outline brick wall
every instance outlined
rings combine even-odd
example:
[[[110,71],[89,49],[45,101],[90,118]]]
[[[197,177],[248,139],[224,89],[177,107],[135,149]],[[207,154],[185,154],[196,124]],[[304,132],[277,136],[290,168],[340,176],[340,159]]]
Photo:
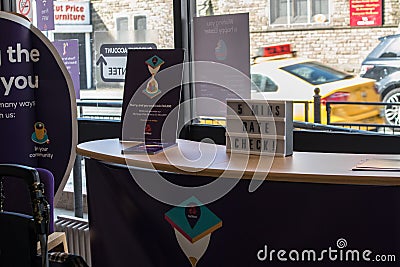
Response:
[[[378,42],[377,38],[386,35],[395,33],[398,28],[388,28],[367,28],[355,29],[349,28],[331,29],[309,30],[283,31],[276,31],[252,33],[251,43],[253,48],[264,46],[274,43],[287,42],[291,43],[293,48],[297,53],[299,57],[313,58],[330,65],[349,72],[358,72],[362,61],[366,56]]]
[[[243,12],[249,12],[250,22],[250,37],[251,53],[253,56],[258,47],[276,43],[287,42],[291,43],[300,57],[314,58],[325,63],[349,72],[358,72],[362,61],[378,42],[377,38],[386,35],[396,33],[400,18],[399,14],[400,10],[400,0],[383,0],[383,19],[384,25],[381,27],[370,27],[364,28],[354,27],[350,27],[350,0],[331,0],[331,14],[329,23],[322,25],[284,26],[279,26],[269,25],[269,1],[263,0],[235,0],[231,1],[219,0],[213,0],[213,6],[216,14],[236,13]]]
[[[120,14],[135,15],[145,15],[147,19],[147,29],[152,30],[158,30],[158,43],[160,44],[160,48],[171,48],[174,46],[173,29],[173,9],[171,0],[158,1],[152,0],[91,0],[92,23],[94,31],[114,31],[116,26],[115,21],[115,17]]]
[[[331,0],[331,15],[328,23],[322,25],[284,26],[269,25],[269,0],[212,0],[212,6],[215,15],[221,14],[249,12],[250,21],[250,36],[251,52],[253,56],[258,47],[281,42],[291,42],[299,56],[313,58],[347,71],[354,72],[359,71],[361,61],[378,42],[377,38],[389,34],[396,33],[400,17],[400,0],[383,0],[384,4],[383,17],[384,25],[380,27],[370,27],[364,28],[350,27],[349,0]],[[159,46],[163,48],[173,47],[173,23],[172,0],[157,1],[153,0],[92,0],[92,21],[95,31],[115,30],[115,15],[119,13],[147,15],[147,28],[158,30]],[[197,0],[200,9],[204,0]]]

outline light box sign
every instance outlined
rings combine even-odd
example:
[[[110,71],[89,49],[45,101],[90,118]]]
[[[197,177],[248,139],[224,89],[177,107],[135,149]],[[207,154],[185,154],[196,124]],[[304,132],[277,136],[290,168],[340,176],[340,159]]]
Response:
[[[350,26],[382,26],[382,0],[350,0]]]
[[[293,103],[289,101],[243,100],[229,99],[227,103],[226,142],[226,152],[274,156],[290,156],[293,152]]]
[[[54,1],[54,20],[55,24],[62,25],[79,24],[90,25],[90,7],[89,2],[68,2]]]
[[[48,39],[35,27],[28,21],[18,16],[4,12],[0,12],[0,34],[8,38],[0,38],[0,110],[1,134],[0,144],[2,151],[0,158],[0,163],[13,163],[48,169],[52,172],[55,178],[55,190],[60,189],[55,196],[59,196],[68,178],[75,159],[75,148],[77,141],[77,127],[75,95],[71,78],[57,51]]]

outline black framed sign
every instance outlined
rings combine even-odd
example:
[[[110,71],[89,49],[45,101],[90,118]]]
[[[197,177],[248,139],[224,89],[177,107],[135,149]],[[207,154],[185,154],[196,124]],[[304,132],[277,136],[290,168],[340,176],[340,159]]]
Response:
[[[142,143],[140,146],[125,152],[156,152],[166,146],[174,145],[176,142],[178,117],[182,82],[184,53],[184,49],[138,49],[128,51],[122,111],[122,124],[121,137],[122,141],[138,141]]]

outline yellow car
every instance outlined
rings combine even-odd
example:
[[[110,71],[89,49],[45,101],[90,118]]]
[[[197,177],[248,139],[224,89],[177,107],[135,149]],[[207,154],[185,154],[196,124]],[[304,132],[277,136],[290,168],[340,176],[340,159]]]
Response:
[[[326,107],[324,103],[337,101],[342,102],[379,102],[380,98],[375,88],[375,80],[363,78],[337,70],[318,62],[308,59],[296,58],[289,53],[285,53],[281,56],[263,57],[257,58],[251,68],[252,90],[251,99],[280,100],[291,100],[295,101],[294,108],[294,120],[301,121],[305,121],[305,104],[300,104],[296,102],[309,102],[308,121],[314,122],[313,115],[313,103],[314,89],[319,87],[321,99],[321,123],[327,123]],[[330,122],[359,123],[381,123],[382,119],[380,115],[381,106],[373,105],[364,105],[332,104],[331,111]]]

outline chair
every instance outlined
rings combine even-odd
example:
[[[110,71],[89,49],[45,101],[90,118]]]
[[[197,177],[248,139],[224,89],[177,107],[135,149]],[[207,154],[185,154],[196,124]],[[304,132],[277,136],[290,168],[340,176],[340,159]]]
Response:
[[[49,222],[49,211],[50,207],[45,198],[43,192],[44,187],[40,180],[38,171],[34,168],[15,164],[0,164],[0,176],[2,181],[4,177],[11,178],[19,178],[24,181],[29,190],[33,214],[33,216],[20,213],[4,211],[4,191],[0,180],[0,266],[14,267],[28,267],[39,266],[35,264],[37,262],[36,245],[38,241],[41,243],[41,266],[45,267],[49,266],[47,248],[47,241]]]
[[[44,195],[50,207],[49,212],[49,231],[48,246],[49,250],[55,250],[64,252],[68,252],[68,248],[67,244],[66,235],[64,232],[54,232],[54,176],[49,170],[41,168],[35,168],[39,175],[40,180],[44,187]],[[3,207],[10,212],[22,213],[28,215],[33,215],[32,205],[30,203],[30,193],[24,181],[16,179],[4,179],[3,184],[4,196],[7,196],[3,200]],[[38,246],[38,251],[40,251],[40,246]]]
[[[32,205],[28,200],[30,199],[30,193],[23,180],[8,179],[4,179],[3,183],[3,187],[5,199],[3,200],[3,204],[6,210],[9,211],[31,215],[33,214]],[[46,199],[50,206],[49,213],[49,234],[52,234],[54,231],[54,202],[53,204],[54,196],[54,177],[52,173],[46,169],[40,168],[35,168],[38,172],[40,181],[44,186],[44,195]]]
[[[49,254],[47,245],[50,217],[50,207],[44,195],[44,186],[40,180],[39,173],[43,174],[44,180],[51,178],[48,171],[39,170],[26,166],[14,164],[0,164],[0,262],[0,266],[13,267],[65,267],[67,266],[72,267],[77,266],[84,267],[88,266],[81,256],[70,254],[63,252],[53,252]],[[17,178],[21,178],[29,189],[32,215],[6,211],[4,203],[5,198],[2,183],[5,176],[8,179]],[[40,242],[41,252],[39,256],[37,253],[37,243]],[[48,193],[52,196],[52,191]]]

